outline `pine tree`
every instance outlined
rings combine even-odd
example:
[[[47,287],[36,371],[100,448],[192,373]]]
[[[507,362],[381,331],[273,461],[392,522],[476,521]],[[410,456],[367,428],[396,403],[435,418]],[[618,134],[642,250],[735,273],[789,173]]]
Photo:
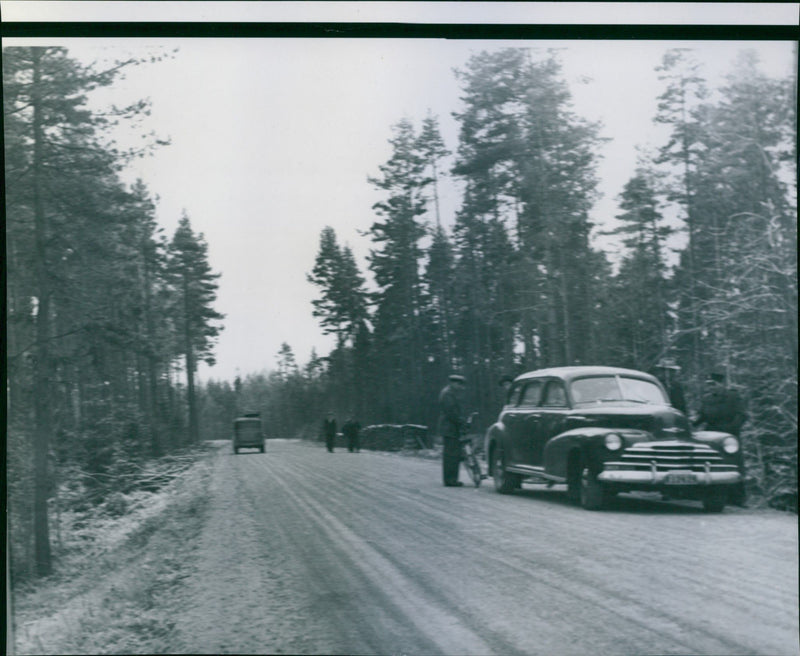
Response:
[[[426,161],[419,149],[419,141],[409,120],[403,119],[394,126],[391,140],[392,153],[388,161],[379,167],[381,176],[368,178],[372,185],[385,194],[385,198],[372,206],[379,218],[368,231],[376,247],[370,253],[369,262],[378,290],[374,293],[375,313],[375,335],[377,349],[386,359],[386,370],[394,382],[402,381],[396,395],[399,401],[396,408],[387,407],[388,415],[411,420],[410,413],[422,392],[421,363],[423,351],[420,321],[421,303],[421,288],[420,269],[423,256],[420,241],[426,233],[420,217],[426,212],[425,190],[430,181],[424,174]]]
[[[425,300],[424,305],[428,314],[428,325],[431,329],[426,342],[435,361],[441,364],[437,380],[442,380],[446,374],[454,365],[452,322],[455,311],[454,304],[454,257],[452,244],[442,226],[438,225],[433,232],[432,241],[427,253],[427,265],[424,275]]]
[[[796,504],[797,408],[797,279],[796,186],[795,138],[788,138],[793,120],[792,81],[767,77],[758,70],[758,61],[752,52],[745,52],[736,60],[734,69],[721,93],[720,101],[707,108],[706,155],[697,169],[696,205],[704,218],[701,248],[710,255],[707,266],[700,270],[698,282],[705,291],[700,308],[703,331],[708,334],[708,351],[716,366],[725,369],[733,384],[749,383],[752,424],[744,436],[744,449],[759,487],[770,497],[786,497],[786,489],[793,490]]]
[[[440,167],[439,162],[450,154],[441,136],[437,118],[429,113],[423,121],[419,139],[418,147],[425,162],[430,169],[433,191],[436,224],[437,228],[441,226],[441,221],[438,190],[439,186]]]
[[[599,142],[597,125],[581,120],[570,110],[570,94],[560,75],[560,65],[553,55],[534,62],[525,50],[510,49],[473,56],[458,77],[463,83],[465,110],[456,116],[462,125],[454,173],[466,182],[465,199],[459,219],[467,256],[480,268],[480,255],[474,251],[491,222],[514,228],[521,269],[515,280],[520,284],[519,295],[507,295],[507,300],[518,304],[526,365],[563,363],[584,360],[593,327],[591,314],[586,311],[594,271],[588,265],[595,260],[590,248],[588,212],[595,197],[594,149]],[[511,314],[512,306],[492,311]]]
[[[37,575],[48,575],[52,566],[48,524],[47,498],[53,485],[48,458],[52,437],[65,415],[65,390],[53,386],[54,381],[67,379],[67,390],[74,379],[65,375],[75,343],[86,346],[96,311],[102,302],[101,291],[80,285],[81,274],[92,274],[81,260],[89,255],[83,249],[90,244],[99,247],[93,268],[120,273],[112,258],[124,247],[119,238],[122,216],[117,207],[126,197],[115,175],[125,156],[109,145],[102,135],[114,118],[131,118],[147,108],[144,102],[99,117],[86,109],[86,94],[97,88],[110,85],[127,61],[101,72],[70,59],[64,48],[4,48],[3,66],[9,259],[11,339],[19,354],[10,365],[15,378],[10,383],[11,412],[26,414],[24,399],[30,398],[34,422],[34,557]],[[83,342],[76,342],[77,333],[83,333]]]
[[[207,256],[207,246],[202,234],[195,234],[192,230],[188,216],[184,212],[169,247],[169,271],[172,282],[172,289],[175,299],[172,316],[174,320],[180,349],[184,356],[187,387],[189,441],[194,442],[198,441],[199,432],[194,379],[197,363],[203,359],[209,364],[214,364],[213,349],[215,340],[222,328],[218,323],[225,317],[212,308],[216,295],[218,274],[212,273]]]
[[[291,347],[287,342],[282,342],[277,359],[277,370],[279,377],[283,380],[287,380],[289,377],[298,373],[298,369],[295,356]]]
[[[696,284],[700,263],[697,253],[704,252],[697,245],[700,212],[696,206],[695,196],[697,189],[694,173],[698,164],[705,155],[701,142],[703,137],[702,118],[703,102],[709,95],[700,67],[689,49],[679,48],[667,51],[656,71],[660,73],[659,79],[666,83],[666,90],[658,97],[659,103],[655,122],[672,126],[672,132],[655,163],[670,165],[674,172],[674,181],[668,198],[679,204],[683,211],[688,243],[684,253],[686,292],[681,301],[691,324],[695,327],[699,325],[698,303],[701,293]],[[691,329],[690,361],[695,372],[701,371],[704,366],[702,355],[703,349],[699,330]]]
[[[307,280],[321,289],[321,297],[312,301],[313,308],[313,316],[319,318],[324,333],[337,335],[337,345],[341,346],[353,340],[360,326],[367,318],[367,294],[364,287],[365,283],[349,246],[339,247],[334,229],[328,226],[321,231],[319,250],[311,273],[307,275]]]
[[[144,184],[139,179],[131,190],[131,209],[132,243],[138,244],[138,253],[134,259],[137,284],[137,309],[133,323],[136,327],[136,351],[139,362],[137,367],[142,411],[150,433],[150,449],[153,456],[159,456],[165,449],[163,430],[164,414],[160,397],[160,383],[166,372],[166,365],[171,358],[169,325],[165,322],[168,314],[165,302],[168,294],[166,282],[166,254],[168,246],[155,220],[155,203]]]
[[[670,341],[668,312],[669,304],[666,287],[665,241],[675,230],[665,224],[660,208],[653,171],[640,167],[627,183],[620,195],[619,207],[623,212],[616,217],[620,223],[619,227],[604,234],[622,237],[622,245],[628,250],[622,262],[615,287],[618,309],[613,313],[614,323],[618,328],[620,341],[625,346],[618,356],[619,361],[634,368],[649,370],[660,356],[667,352]]]

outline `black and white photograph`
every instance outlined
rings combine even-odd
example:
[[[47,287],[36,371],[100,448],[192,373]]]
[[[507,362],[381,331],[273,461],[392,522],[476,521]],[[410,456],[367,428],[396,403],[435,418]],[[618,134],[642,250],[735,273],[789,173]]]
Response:
[[[495,2],[54,2],[2,0],[6,425],[6,652],[10,654],[258,654],[615,656],[676,655],[800,656],[798,547],[797,102],[799,3]]]

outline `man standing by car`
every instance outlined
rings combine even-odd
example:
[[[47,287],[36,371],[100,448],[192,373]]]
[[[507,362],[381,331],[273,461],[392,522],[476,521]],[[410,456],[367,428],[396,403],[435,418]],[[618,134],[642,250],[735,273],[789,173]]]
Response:
[[[347,445],[348,451],[352,453],[360,451],[360,437],[359,432],[361,427],[359,422],[351,415],[342,427],[342,432],[347,441]]]
[[[657,371],[656,375],[664,385],[668,393],[671,405],[680,411],[685,415],[687,414],[687,407],[683,387],[679,379],[681,367],[672,359],[668,358],[663,358],[656,366]]]
[[[725,376],[720,373],[711,373],[705,383],[705,391],[702,398],[699,414],[693,423],[697,427],[701,427],[707,430],[730,433],[739,439],[740,445],[737,455],[739,470],[744,478],[745,473],[743,451],[740,438],[741,428],[747,417],[744,402],[736,391],[725,386]],[[730,504],[745,506],[746,499],[744,482],[734,486],[729,497]]]
[[[440,412],[438,430],[443,440],[442,472],[444,485],[456,487],[464,485],[458,479],[461,448],[459,439],[466,427],[466,422],[463,411],[462,397],[465,386],[465,378],[460,375],[454,374],[449,377],[449,383],[441,391],[439,397]]]
[[[323,422],[323,434],[328,452],[333,453],[337,427],[333,412],[329,412],[327,417]]]
[[[514,380],[513,376],[507,375],[503,375],[500,380],[498,384],[501,390],[501,407],[508,403],[508,399],[512,385]]]

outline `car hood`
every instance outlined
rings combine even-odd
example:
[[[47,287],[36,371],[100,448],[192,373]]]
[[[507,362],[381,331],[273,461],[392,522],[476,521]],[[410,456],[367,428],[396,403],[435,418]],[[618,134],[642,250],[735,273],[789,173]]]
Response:
[[[631,429],[645,431],[657,440],[672,439],[691,439],[691,434],[689,424],[685,416],[675,409],[668,406],[637,405],[626,406],[593,406],[589,408],[579,408],[572,411],[568,418],[569,427],[574,428],[591,426],[601,428]]]

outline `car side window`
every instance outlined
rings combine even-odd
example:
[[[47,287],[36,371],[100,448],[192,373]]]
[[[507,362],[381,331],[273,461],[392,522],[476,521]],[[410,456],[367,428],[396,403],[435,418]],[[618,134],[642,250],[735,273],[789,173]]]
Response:
[[[541,381],[532,381],[525,386],[520,401],[520,405],[525,406],[538,406],[541,396],[542,385]]]
[[[566,400],[566,394],[563,384],[559,381],[549,381],[546,386],[544,392],[542,405],[548,407],[563,407],[567,405]]]
[[[522,385],[516,384],[509,391],[506,405],[515,406],[519,404],[520,393],[522,389]]]

